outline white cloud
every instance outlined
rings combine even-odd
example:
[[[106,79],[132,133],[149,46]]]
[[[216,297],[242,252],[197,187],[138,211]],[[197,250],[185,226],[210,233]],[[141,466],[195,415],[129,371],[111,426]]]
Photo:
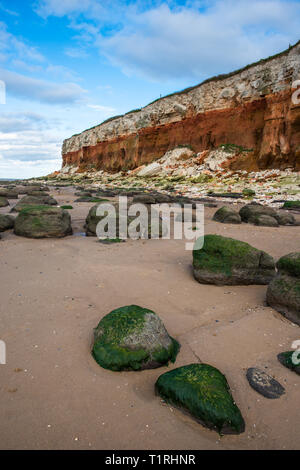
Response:
[[[108,38],[99,38],[98,43],[113,63],[121,67],[126,74],[136,73],[152,79],[202,78],[232,70],[287,48],[290,42],[296,42],[299,33],[298,20],[300,13],[300,4],[296,2],[254,0],[250,2],[243,0],[236,2],[228,0],[217,3],[213,7],[202,13],[191,9],[171,10],[166,5],[129,17],[129,25],[124,27],[120,32]]]
[[[2,56],[2,60],[20,60],[25,61],[27,60],[35,62],[44,62],[45,60],[44,56],[34,47],[25,43],[7,31],[6,25],[2,22],[0,22],[0,49]]]
[[[69,104],[79,102],[82,100],[86,91],[78,85],[73,83],[69,83],[59,84],[42,80],[32,78],[19,74],[2,69],[0,69],[0,79],[4,81],[6,85],[7,93],[12,95],[30,100],[44,102],[50,104]]]

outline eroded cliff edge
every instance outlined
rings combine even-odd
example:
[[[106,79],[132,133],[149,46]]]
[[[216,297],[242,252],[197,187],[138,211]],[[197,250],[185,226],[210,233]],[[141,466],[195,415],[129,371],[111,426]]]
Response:
[[[62,147],[63,167],[78,167],[79,171],[91,168],[113,172],[132,169],[160,158],[168,151],[180,146],[190,146],[196,153],[213,149],[223,144],[234,144],[251,150],[246,158],[236,159],[231,163],[235,169],[256,170],[272,168],[300,170],[300,105],[291,98],[295,91],[292,87],[295,82],[300,79],[300,42],[281,53],[227,75],[213,78],[193,87],[160,99],[142,108],[108,120],[97,126],[65,140]]]

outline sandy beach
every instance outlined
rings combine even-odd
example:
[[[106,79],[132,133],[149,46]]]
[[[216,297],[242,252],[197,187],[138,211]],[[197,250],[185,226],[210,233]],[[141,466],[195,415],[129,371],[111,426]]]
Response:
[[[300,384],[298,376],[281,365],[276,357],[279,352],[289,350],[293,341],[300,339],[299,328],[265,304],[266,286],[217,286],[200,284],[192,277],[192,253],[185,250],[185,240],[128,240],[124,243],[103,245],[96,238],[82,236],[84,220],[92,203],[76,203],[73,189],[50,190],[60,205],[71,204],[75,209],[70,210],[74,235],[61,239],[44,239],[36,240],[18,237],[12,231],[2,232],[0,261],[1,271],[1,318],[0,337],[7,345],[7,365],[0,365],[0,449],[297,449],[300,445],[300,425],[297,410]],[[175,363],[166,367],[138,372],[113,372],[101,368],[91,356],[92,331],[102,317],[116,307],[135,304],[152,309],[161,317],[170,334],[180,342],[181,350]],[[206,362],[218,368],[226,375],[233,394],[246,422],[246,431],[238,436],[219,436],[216,432],[206,429],[188,416],[166,404],[154,393],[154,383],[161,374],[170,369],[194,362]],[[249,225],[224,225],[211,220],[216,208],[205,208],[205,233],[220,234],[244,241],[271,254],[276,260],[284,254],[299,250],[300,226],[274,228]],[[260,367],[277,379],[287,390],[279,400],[268,400],[249,387],[245,374],[248,367]],[[9,213],[9,208],[2,208],[0,213]],[[10,200],[11,206],[18,201]]]

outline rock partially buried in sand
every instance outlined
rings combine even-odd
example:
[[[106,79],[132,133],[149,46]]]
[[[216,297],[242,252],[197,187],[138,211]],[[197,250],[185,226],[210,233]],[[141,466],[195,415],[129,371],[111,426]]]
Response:
[[[269,306],[270,306],[282,314],[290,320],[300,325],[300,252],[294,252],[296,253],[291,253],[280,258],[276,265],[278,270],[276,277],[271,281],[268,287],[266,299]]]
[[[57,205],[57,201],[53,198],[52,197],[47,195],[48,196],[26,196],[24,197],[13,207],[12,212],[17,212],[21,211],[24,207],[36,205],[40,206],[41,205]]]
[[[2,232],[13,228],[14,226],[14,221],[15,221],[14,217],[7,215],[0,214],[0,232]]]
[[[267,284],[272,280],[275,275],[275,263],[272,257],[263,251],[259,250],[244,242],[230,238],[217,235],[205,235],[203,249],[196,249],[197,245],[196,241],[193,253],[193,266],[194,276],[199,283],[222,285],[239,285],[262,284]]]
[[[280,363],[289,369],[295,372],[299,375],[300,375],[300,351],[289,351],[285,352],[279,353],[277,357]]]
[[[245,423],[240,411],[233,399],[226,377],[217,369],[207,364],[190,364],[170,371],[160,376],[155,385],[156,392],[167,402],[178,408],[188,412],[202,424],[207,427],[215,430],[222,434],[239,434],[245,431]]]
[[[15,220],[14,233],[17,235],[30,238],[60,238],[72,234],[71,221],[70,213],[58,207],[51,207],[46,205],[44,206],[30,206],[21,210]]]
[[[228,206],[223,206],[215,212],[214,217],[213,215],[213,220],[218,221],[216,222],[235,224],[240,224],[241,222],[241,218],[239,214],[231,208],[227,207]]]
[[[5,207],[9,205],[9,204],[8,200],[4,197],[0,197],[0,207]]]
[[[265,397],[271,399],[275,399],[280,398],[284,393],[285,395],[285,390],[280,383],[270,376],[263,371],[258,368],[248,368],[246,375],[247,379],[251,387],[256,391]]]
[[[166,364],[170,361],[174,362],[180,347],[179,343],[174,339],[170,337],[161,319],[152,311],[135,305],[134,305],[122,307],[114,310],[107,315],[102,319],[94,330],[94,342],[92,354],[98,364],[104,368],[115,371],[128,370],[138,370],[156,368]]]

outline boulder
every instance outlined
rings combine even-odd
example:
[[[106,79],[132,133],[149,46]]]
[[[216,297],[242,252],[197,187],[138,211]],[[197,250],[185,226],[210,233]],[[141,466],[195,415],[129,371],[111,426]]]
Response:
[[[297,225],[297,223],[294,216],[292,214],[277,212],[276,219],[280,226],[281,225]]]
[[[255,223],[258,217],[263,216],[267,216],[272,217],[276,219],[277,212],[276,214],[276,212],[273,208],[256,203],[251,203],[246,205],[240,209],[239,213],[243,222],[250,223]]]
[[[239,285],[262,284],[267,284],[272,280],[275,275],[275,263],[272,257],[263,251],[259,250],[244,242],[218,235],[205,235],[202,249],[197,249],[197,241],[193,253],[193,266],[194,276],[200,283],[222,285]]]
[[[14,226],[14,221],[15,221],[14,217],[7,215],[0,214],[0,232],[2,232],[13,228]]]
[[[192,415],[195,419],[208,428],[215,430],[221,434],[238,434],[244,432],[245,428],[244,420],[239,409],[233,399],[226,377],[217,369],[207,364],[192,364],[177,368],[165,373],[159,377],[155,385],[156,392],[168,403]]]
[[[297,201],[286,201],[283,205],[283,209],[290,210],[300,211],[300,202],[299,200]]]
[[[17,235],[30,238],[60,238],[72,234],[71,222],[71,218],[69,213],[61,208],[44,205],[45,206],[29,206],[21,210],[15,220],[14,233]]]
[[[5,207],[9,205],[9,204],[8,200],[4,197],[0,197],[0,207]]]
[[[266,398],[272,399],[276,399],[281,397],[285,392],[285,390],[279,382],[269,375],[266,372],[255,367],[256,368],[248,368],[246,375],[247,379],[251,387]]]
[[[276,265],[278,271],[276,276],[270,283],[267,290],[267,304],[282,314],[290,320],[299,325],[300,325],[300,252],[294,252],[296,253],[291,253],[280,258]]]
[[[133,198],[133,203],[150,204],[155,204],[156,202],[155,196],[151,194],[138,194],[140,195],[135,195]]]
[[[300,351],[289,351],[285,352],[279,353],[277,357],[280,363],[292,371],[293,371],[299,375],[300,375]]]
[[[239,214],[234,210],[233,209],[226,206],[223,206],[215,212],[214,217],[213,215],[213,220],[223,223],[240,224],[241,222],[241,218]]]
[[[115,371],[128,370],[139,370],[156,368],[166,364],[170,361],[174,362],[180,347],[179,343],[174,339],[170,337],[161,319],[151,310],[134,305],[130,305],[115,309],[107,315],[101,319],[98,325],[94,330],[94,342],[92,350],[92,354],[98,364],[104,368]]]
[[[162,165],[156,162],[153,162],[140,170],[137,174],[137,176],[147,176],[147,177],[155,175],[161,172],[162,170]]]
[[[253,216],[248,219],[248,222],[258,226],[277,227],[279,226],[279,224],[276,218],[269,215],[262,214],[258,214]]]
[[[48,195],[44,196],[30,196],[28,195],[24,197],[13,207],[12,212],[18,212],[24,208],[24,207],[36,205],[40,206],[41,205],[57,205],[57,201],[55,199]]]
[[[4,189],[0,189],[0,197],[4,197],[8,199],[18,199],[18,192],[14,190]]]
[[[88,215],[86,219],[85,226],[86,236],[97,236],[96,229],[99,222],[108,215],[98,216],[97,214],[97,210],[99,203],[90,208]],[[120,234],[120,230],[119,204],[114,202],[109,203],[115,208],[116,218],[116,237],[119,238]],[[141,238],[151,238],[151,211],[152,210],[148,209],[148,223],[147,230],[141,232]],[[160,218],[159,225],[159,235],[162,236],[165,232],[165,226]],[[127,228],[138,216],[127,216]],[[146,232],[148,229],[148,237]]]

